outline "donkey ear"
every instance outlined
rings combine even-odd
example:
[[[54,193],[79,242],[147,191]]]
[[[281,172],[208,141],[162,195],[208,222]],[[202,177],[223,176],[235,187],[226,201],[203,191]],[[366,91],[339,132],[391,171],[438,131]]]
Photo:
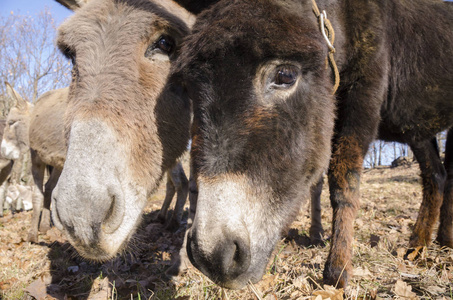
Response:
[[[64,6],[73,11],[75,11],[85,5],[89,0],[55,0],[59,3]]]
[[[20,109],[23,109],[27,107],[28,106],[28,102],[24,100],[16,90],[7,82],[5,82],[6,90],[9,97],[10,97],[12,101],[12,106],[10,107],[16,107]]]

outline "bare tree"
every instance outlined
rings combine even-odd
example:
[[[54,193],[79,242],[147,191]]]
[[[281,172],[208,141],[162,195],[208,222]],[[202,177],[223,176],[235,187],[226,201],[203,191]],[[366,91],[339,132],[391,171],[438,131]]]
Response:
[[[47,91],[69,85],[72,65],[59,51],[55,46],[56,30],[56,23],[48,8],[45,8],[35,16],[23,15],[16,15],[12,12],[7,16],[0,16],[0,101],[0,117],[6,117],[11,105],[6,93],[5,81],[9,82],[21,95],[25,99],[34,103],[40,95]],[[24,154],[14,165],[11,177],[12,182],[28,181],[29,154]]]
[[[367,168],[374,168],[376,167],[377,159],[377,153],[378,151],[376,146],[376,142],[372,142],[374,143],[371,143],[367,153],[364,160],[364,166]]]
[[[378,142],[378,148],[379,146],[378,153],[378,161],[377,165],[380,166],[384,165],[383,164],[383,156],[384,154],[383,153],[387,144],[387,143],[381,140],[380,140],[376,142]]]
[[[445,151],[445,147],[447,135],[447,131],[442,131],[444,132],[439,132],[436,136],[439,148],[440,154],[443,154]]]
[[[38,97],[46,91],[68,85],[70,81],[71,64],[58,50],[55,45],[56,29],[55,21],[48,8],[45,8],[35,16],[20,15],[16,15],[11,12],[7,17],[0,16],[0,97],[6,94],[3,82],[8,81],[26,99],[31,102],[35,102]]]
[[[365,167],[370,168],[374,168],[380,166],[382,166],[388,155],[389,154],[385,152],[387,143],[381,140],[377,140],[372,143],[371,143],[368,151],[365,157],[364,164]]]

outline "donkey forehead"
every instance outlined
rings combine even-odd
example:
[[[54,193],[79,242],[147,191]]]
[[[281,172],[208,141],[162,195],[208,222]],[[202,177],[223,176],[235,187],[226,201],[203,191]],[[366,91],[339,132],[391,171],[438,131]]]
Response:
[[[194,18],[177,5],[170,5],[165,1],[137,0],[92,0],[80,9],[70,18],[61,25],[58,31],[58,44],[60,48],[76,48],[88,45],[100,44],[105,45],[106,42],[127,44],[132,43],[136,44],[140,41],[146,43],[155,35],[166,31],[181,37],[187,34]]]
[[[324,54],[326,48],[322,41],[316,19],[309,5],[296,4],[296,8],[283,5],[266,0],[257,0],[255,1],[236,1],[232,3],[227,1],[221,2],[216,7],[198,16],[191,35],[188,36],[177,64],[176,71],[186,73],[186,68],[205,66],[210,66],[214,68],[218,68],[235,63],[242,67],[246,64],[251,64],[256,66],[256,62],[262,63],[265,59],[285,59],[300,60],[308,55],[312,57],[314,53]]]

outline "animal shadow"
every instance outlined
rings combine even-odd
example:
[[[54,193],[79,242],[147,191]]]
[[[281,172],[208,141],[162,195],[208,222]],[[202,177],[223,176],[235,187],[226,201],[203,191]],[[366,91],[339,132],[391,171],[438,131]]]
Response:
[[[296,245],[302,248],[310,248],[319,246],[320,247],[325,247],[326,245],[326,241],[328,240],[318,239],[313,239],[313,240],[305,233],[301,233],[298,229],[292,228],[291,228],[284,237],[284,241],[287,243],[297,244]]]
[[[49,248],[48,257],[50,261],[51,276],[46,285],[48,295],[58,299],[150,299],[153,295],[161,299],[173,299],[176,293],[176,286],[164,273],[171,265],[171,257],[177,255],[182,244],[185,232],[184,228],[175,232],[165,230],[164,225],[155,222],[158,211],[143,215],[143,221],[129,244],[128,248],[112,260],[103,263],[88,261],[81,257],[63,236],[52,243],[46,244]]]

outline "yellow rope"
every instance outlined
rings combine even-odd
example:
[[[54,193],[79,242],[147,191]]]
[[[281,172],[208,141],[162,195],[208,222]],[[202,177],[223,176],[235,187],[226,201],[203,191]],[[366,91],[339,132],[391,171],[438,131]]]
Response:
[[[331,94],[335,94],[339,86],[340,82],[340,76],[338,68],[334,59],[335,48],[333,47],[335,38],[334,30],[324,11],[323,13],[320,12],[315,0],[312,0],[313,11],[318,20],[320,25],[320,29],[323,34],[326,33],[326,37],[328,45],[329,50],[328,59],[330,63],[332,69],[334,73],[334,77],[335,79],[333,93]]]
[[[319,8],[318,7],[315,1],[316,0],[312,0],[313,10],[315,14],[316,17],[319,18],[320,14]]]

